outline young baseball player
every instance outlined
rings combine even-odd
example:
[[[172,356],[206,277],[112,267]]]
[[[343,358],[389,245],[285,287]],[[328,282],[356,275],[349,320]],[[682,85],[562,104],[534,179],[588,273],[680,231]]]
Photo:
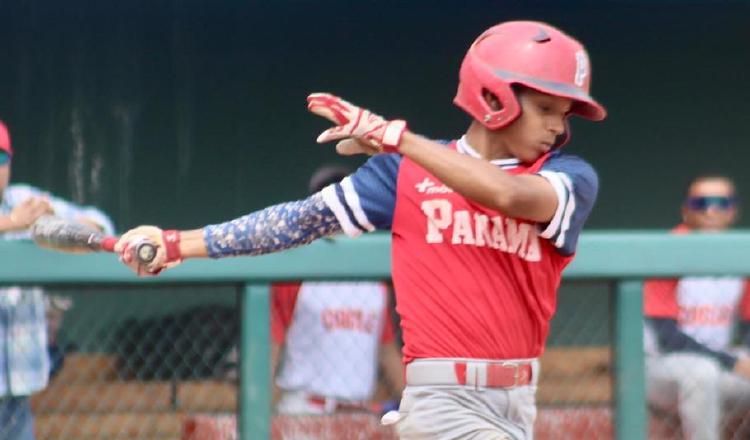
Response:
[[[657,407],[679,413],[685,438],[697,440],[718,440],[720,436],[720,421],[723,410],[744,415],[750,408],[750,359],[747,355],[747,349],[750,345],[750,283],[741,277],[686,277],[681,279],[651,280],[644,284],[644,293],[646,370],[649,402]],[[738,210],[734,183],[725,176],[701,176],[690,183],[682,208],[683,223],[675,229],[674,233],[719,232],[730,228],[736,220]],[[745,352],[737,352],[733,347],[733,329],[738,321]],[[743,436],[737,432],[734,438],[748,438],[747,427]]]
[[[452,142],[436,142],[410,132],[405,121],[385,119],[330,94],[312,94],[308,99],[308,109],[337,125],[319,135],[318,143],[343,139],[336,148],[341,154],[378,153],[352,175],[304,200],[277,205],[222,224],[191,231],[165,231],[149,225],[127,232],[116,246],[124,261],[140,274],[155,273],[186,258],[263,254],[302,245],[318,238],[342,232],[352,236],[375,230],[392,230],[392,273],[403,333],[406,385],[398,414],[383,421],[396,424],[401,438],[472,439],[532,439],[539,361],[546,340],[562,272],[574,256],[578,236],[596,198],[598,182],[594,169],[580,158],[563,153],[561,147],[570,137],[567,121],[571,114],[601,121],[607,111],[589,95],[591,72],[587,52],[578,41],[545,23],[521,21],[498,24],[483,32],[470,47],[462,64],[455,103],[473,118],[465,134]],[[144,268],[130,258],[130,244],[144,235],[160,244],[157,259]]]

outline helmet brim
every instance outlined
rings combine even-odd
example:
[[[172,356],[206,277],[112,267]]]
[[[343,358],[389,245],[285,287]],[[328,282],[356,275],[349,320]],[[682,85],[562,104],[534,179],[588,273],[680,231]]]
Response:
[[[593,121],[600,121],[606,118],[607,114],[606,109],[583,90],[570,84],[543,80],[500,69],[494,69],[493,73],[505,81],[510,84],[519,84],[550,95],[568,98],[574,101],[574,105],[571,109],[571,113]]]

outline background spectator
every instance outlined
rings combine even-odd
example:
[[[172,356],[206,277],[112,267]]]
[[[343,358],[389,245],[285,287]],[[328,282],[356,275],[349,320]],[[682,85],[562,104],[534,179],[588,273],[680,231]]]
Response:
[[[379,412],[397,407],[397,403],[387,403],[373,407],[367,403],[374,395],[379,365],[394,397],[399,399],[404,385],[400,351],[396,344],[388,284],[381,282],[299,282],[277,284],[272,287],[272,348],[273,372],[281,364],[275,377],[278,401],[277,410],[282,413],[330,413],[340,410],[372,409]],[[330,184],[339,182],[352,171],[348,168],[328,165],[317,169],[310,179],[309,192],[314,194]]]
[[[732,347],[734,323],[739,319],[742,340],[747,348],[750,338],[750,285],[747,280],[737,277],[686,277],[678,280],[652,280],[645,283],[645,313],[646,319],[645,340],[647,384],[649,402],[658,407],[678,411],[685,436],[690,439],[719,439],[722,407],[727,410],[746,411],[750,408],[750,358]],[[701,176],[690,182],[682,208],[683,223],[674,229],[674,233],[694,233],[721,232],[731,227],[736,220],[738,211],[735,184],[726,176]]]
[[[44,295],[41,287],[27,286],[0,286],[0,440],[34,440],[33,419],[28,399],[30,395],[46,387],[50,371],[50,359],[48,351],[48,333]],[[9,130],[0,120],[0,239],[5,240],[27,239],[29,227],[42,215],[52,214],[96,227],[108,233],[113,233],[113,225],[107,216],[95,208],[79,206],[56,197],[32,186],[20,184],[9,185],[11,163],[13,152]]]

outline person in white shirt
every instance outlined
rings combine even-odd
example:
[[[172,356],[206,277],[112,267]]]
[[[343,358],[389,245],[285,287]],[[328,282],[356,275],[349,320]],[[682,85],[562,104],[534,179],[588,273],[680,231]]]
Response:
[[[685,437],[691,440],[716,440],[720,438],[722,409],[743,414],[750,410],[750,359],[744,350],[737,350],[732,344],[735,324],[739,324],[740,338],[745,348],[750,346],[750,285],[747,279],[738,277],[686,277],[679,279],[648,280],[644,285],[645,341],[648,400],[654,407],[678,411]],[[736,221],[738,209],[735,186],[731,179],[724,176],[707,175],[695,178],[689,186],[682,208],[683,223],[676,228],[673,233],[718,233],[731,227]]]

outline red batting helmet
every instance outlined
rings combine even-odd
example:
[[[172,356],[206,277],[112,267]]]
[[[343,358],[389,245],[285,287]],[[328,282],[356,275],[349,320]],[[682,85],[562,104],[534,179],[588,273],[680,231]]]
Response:
[[[589,95],[591,77],[588,53],[581,43],[557,29],[545,23],[528,21],[515,21],[500,24],[490,28],[477,38],[469,49],[461,66],[458,90],[453,102],[489,129],[499,129],[513,122],[521,113],[520,105],[511,88],[512,84],[519,84],[547,94],[573,99],[572,113],[596,121],[606,118],[606,110]],[[482,95],[485,90],[494,94],[502,104],[502,109],[495,111],[489,106]]]
[[[0,121],[0,149],[6,152],[12,156],[12,152],[10,135],[7,127],[1,119]]]

